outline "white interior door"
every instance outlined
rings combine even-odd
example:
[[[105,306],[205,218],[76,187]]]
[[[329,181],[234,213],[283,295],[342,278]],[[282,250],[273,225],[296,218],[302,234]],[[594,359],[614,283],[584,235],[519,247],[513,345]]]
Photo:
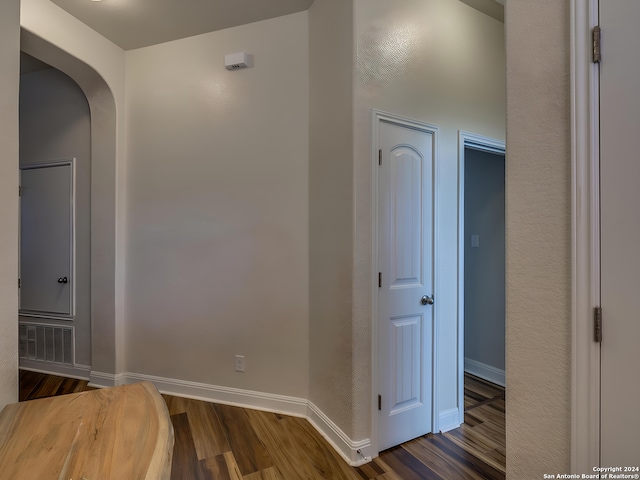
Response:
[[[640,466],[640,416],[637,411],[640,395],[640,244],[640,158],[638,154],[637,138],[640,131],[640,52],[640,29],[637,24],[640,17],[640,0],[600,0],[600,24],[602,31],[602,60],[600,65],[601,187],[601,302],[603,310],[603,340],[601,346],[601,466],[626,467]]]
[[[380,273],[378,304],[379,376],[379,451],[394,446],[432,431],[432,367],[434,310],[433,304],[433,166],[434,132],[417,130],[406,125],[381,120],[378,125],[378,135],[380,154],[378,197],[378,262]]]
[[[21,167],[21,192],[20,261],[20,314],[71,317],[73,313],[73,169],[71,161],[60,163]]]

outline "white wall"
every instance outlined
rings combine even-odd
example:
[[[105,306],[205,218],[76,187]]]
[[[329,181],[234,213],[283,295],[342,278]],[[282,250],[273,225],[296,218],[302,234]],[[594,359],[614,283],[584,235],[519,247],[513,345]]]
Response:
[[[128,193],[126,369],[131,372],[305,398],[308,394],[308,277],[308,97],[308,16],[305,12],[126,52]],[[235,71],[224,69],[223,55],[244,50],[254,56],[254,67]],[[245,355],[246,373],[234,372],[234,355]]]
[[[18,300],[17,284],[18,272],[18,198],[17,193],[18,177],[18,109],[19,69],[19,12],[20,4],[18,0],[6,0],[0,3],[0,206],[0,283],[0,411],[6,404],[18,401],[18,324],[17,320]]]
[[[509,0],[506,10],[507,42],[507,173],[506,177],[507,285],[507,474],[508,478],[542,478],[544,473],[570,472],[571,366],[571,194],[569,74],[569,2],[532,2],[525,0]]]
[[[327,415],[350,437],[354,432],[354,392],[358,386],[352,384],[353,373],[352,350],[353,200],[353,2],[342,0],[316,0],[309,11],[310,111],[309,173],[310,270],[310,400]]]
[[[464,222],[464,346],[465,368],[469,372],[495,382],[504,383],[505,358],[505,156],[471,149],[465,149]],[[471,235],[478,235],[479,242],[477,247],[472,247]]]
[[[355,0],[355,30],[357,49],[357,66],[355,94],[355,254],[354,263],[357,267],[354,277],[354,329],[360,333],[354,339],[354,363],[368,365],[370,356],[371,268],[371,109],[375,108],[440,126],[435,171],[437,181],[436,201],[435,314],[438,343],[437,369],[438,412],[448,412],[464,407],[458,404],[457,367],[458,362],[457,293],[458,129],[502,140],[505,135],[505,70],[504,25],[460,2],[448,0]],[[360,405],[368,405],[371,399],[364,396],[358,399]]]
[[[66,75],[56,69],[51,68],[20,76],[20,165],[75,158],[75,253],[75,297],[76,307],[74,320],[71,322],[75,330],[75,363],[91,366],[91,305],[90,298],[91,272],[90,231],[91,211],[91,130],[89,106],[86,97],[78,85]],[[37,320],[30,317],[20,317],[20,321],[32,323],[55,323],[69,325],[68,321]]]

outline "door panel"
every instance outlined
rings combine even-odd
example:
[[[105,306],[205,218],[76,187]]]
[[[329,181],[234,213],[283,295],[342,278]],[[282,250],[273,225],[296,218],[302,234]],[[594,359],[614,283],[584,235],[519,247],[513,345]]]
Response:
[[[21,284],[20,293],[20,313],[67,316],[73,316],[73,269],[72,260],[73,220],[73,179],[71,163],[60,163],[33,167],[24,167],[21,171],[21,184],[20,273]]]
[[[433,258],[433,134],[382,120],[379,125],[379,146],[382,151],[382,164],[379,168],[379,214],[378,263],[383,277],[378,299],[379,323],[379,381],[381,398],[381,409],[379,417],[379,449],[383,450],[432,431],[432,358],[433,306],[421,304],[422,296],[432,296]]]
[[[392,349],[390,357],[392,362],[392,391],[393,395],[390,399],[390,415],[394,415],[408,409],[419,407],[422,400],[420,385],[421,362],[420,347],[422,342],[423,316],[414,316],[403,318],[394,318],[390,319],[392,334],[392,339],[391,343]]]
[[[640,84],[640,30],[637,25],[640,14],[640,3],[636,0],[608,0],[600,2],[600,25],[602,29],[602,61],[600,65],[601,85],[601,285],[601,300],[603,311],[603,341],[601,347],[601,466],[637,466],[640,454],[638,401],[640,397],[640,357],[638,353],[640,338],[640,190],[640,162],[638,158],[636,140],[640,127],[640,96],[637,89]]]
[[[422,263],[421,258],[423,253],[421,243],[422,231],[422,223],[419,219],[422,209],[421,186],[422,179],[421,170],[423,159],[419,152],[408,147],[400,146],[394,148],[389,158],[389,164],[391,175],[389,185],[391,238],[390,253],[391,283],[390,288],[395,289],[422,285]]]

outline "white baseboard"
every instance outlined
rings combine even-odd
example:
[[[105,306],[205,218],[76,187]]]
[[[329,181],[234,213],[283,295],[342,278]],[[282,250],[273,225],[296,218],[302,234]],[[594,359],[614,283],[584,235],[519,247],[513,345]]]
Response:
[[[464,367],[465,371],[475,376],[504,387],[505,385],[505,371],[472,359],[464,357]]]
[[[313,402],[309,401],[307,418],[312,425],[342,457],[350,466],[356,467],[369,462],[372,456],[370,439],[366,439],[358,441],[353,441],[327,416],[316,406]]]
[[[461,424],[459,420],[460,418],[460,413],[458,408],[454,408],[441,412],[438,417],[438,431],[442,433],[458,428]]]
[[[94,371],[92,370],[90,374],[90,377],[88,386],[98,388],[105,388],[123,385],[124,383],[124,374],[112,374]]]
[[[253,391],[168,378],[127,372],[123,378],[123,385],[143,381],[151,381],[161,393],[235,406],[266,411],[300,417],[306,417],[307,409],[307,400],[300,398],[262,392]]]
[[[266,411],[309,419],[311,424],[350,466],[359,466],[371,461],[371,443],[369,439],[358,441],[353,441],[327,416],[316,406],[306,399],[268,393],[233,388],[129,372],[117,375],[103,373],[93,371],[91,375],[90,386],[101,388],[128,384],[144,381],[151,381],[161,393],[205,401]]]
[[[78,365],[73,366],[50,362],[34,360],[19,359],[19,369],[30,371],[47,374],[56,375],[83,380],[89,380],[90,378],[91,367],[84,365]]]

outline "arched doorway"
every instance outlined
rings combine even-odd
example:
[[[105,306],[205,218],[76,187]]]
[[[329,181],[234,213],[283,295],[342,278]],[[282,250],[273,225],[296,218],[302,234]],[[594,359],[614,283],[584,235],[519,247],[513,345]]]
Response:
[[[100,385],[114,384],[119,364],[119,352],[122,347],[118,335],[116,290],[116,232],[116,108],[113,94],[105,81],[91,66],[23,28],[21,32],[21,50],[63,72],[76,82],[84,93],[89,104],[91,117],[91,255],[91,381]]]

